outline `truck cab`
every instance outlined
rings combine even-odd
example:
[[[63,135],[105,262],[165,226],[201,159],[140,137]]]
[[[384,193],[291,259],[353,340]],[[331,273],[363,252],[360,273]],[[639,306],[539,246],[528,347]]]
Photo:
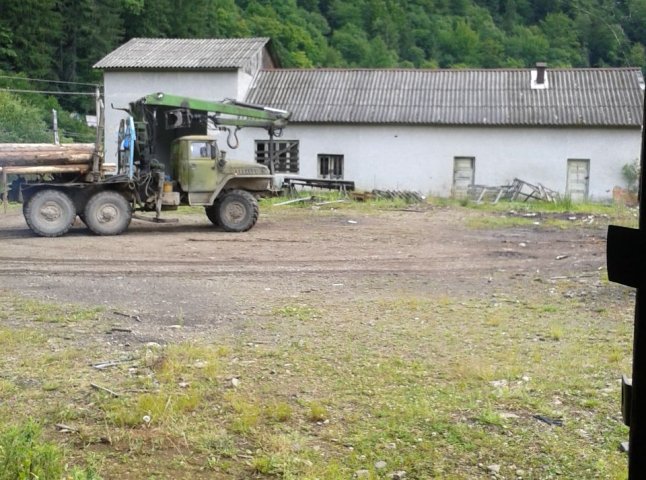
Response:
[[[171,177],[176,183],[177,191],[188,194],[188,205],[211,205],[224,189],[243,188],[253,192],[263,192],[269,190],[271,177],[269,169],[263,165],[227,159],[227,152],[219,149],[217,142],[213,137],[202,135],[193,135],[176,138],[172,143],[170,153]]]

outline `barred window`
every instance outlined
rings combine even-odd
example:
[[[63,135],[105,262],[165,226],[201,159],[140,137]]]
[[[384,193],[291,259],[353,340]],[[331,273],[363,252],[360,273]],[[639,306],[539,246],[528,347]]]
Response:
[[[343,179],[344,165],[344,155],[320,154],[318,156],[318,178],[325,179]]]
[[[276,173],[299,173],[299,141],[295,140],[279,141],[275,140],[271,142],[267,140],[255,140],[255,158],[257,163],[265,165],[269,167],[271,158],[273,158],[273,171]]]

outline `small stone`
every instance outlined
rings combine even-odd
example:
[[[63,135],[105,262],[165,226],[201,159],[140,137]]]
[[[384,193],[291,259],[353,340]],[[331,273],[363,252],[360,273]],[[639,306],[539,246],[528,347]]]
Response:
[[[388,443],[386,446],[387,449],[396,449],[397,446],[396,443]]]
[[[363,478],[369,478],[370,474],[369,470],[357,470],[354,475],[354,477],[358,479]]]
[[[187,382],[179,382],[178,385],[181,388],[187,388],[190,384]]]
[[[487,470],[492,473],[497,475],[498,474],[500,473],[500,469],[501,469],[500,465],[496,464],[492,464],[487,467]]]
[[[177,330],[182,328],[182,326],[178,324],[173,324],[175,325],[170,325],[168,328]]]
[[[491,385],[496,388],[501,388],[507,386],[508,383],[507,380],[503,379],[501,380],[491,381],[490,384]]]
[[[234,388],[237,388],[240,384],[241,383],[239,379],[235,377],[231,379],[231,383]]]
[[[393,472],[388,475],[388,477],[392,480],[404,480],[402,479],[406,478],[407,472],[402,470],[394,472]]]
[[[386,467],[387,466],[387,462],[382,460],[377,462],[374,465],[376,469],[382,469]]]
[[[524,477],[525,474],[524,470],[520,469],[517,469],[515,473],[517,477],[518,478],[520,479]]]

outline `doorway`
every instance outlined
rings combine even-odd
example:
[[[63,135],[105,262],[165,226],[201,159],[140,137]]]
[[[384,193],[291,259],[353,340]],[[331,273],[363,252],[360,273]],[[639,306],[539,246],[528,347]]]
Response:
[[[475,176],[475,157],[454,157],[453,183],[452,190],[452,196],[455,198],[466,198],[467,196],[469,186],[473,185]]]

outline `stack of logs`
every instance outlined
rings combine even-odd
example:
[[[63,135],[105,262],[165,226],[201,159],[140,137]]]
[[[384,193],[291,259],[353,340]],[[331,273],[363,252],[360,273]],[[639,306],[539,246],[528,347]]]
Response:
[[[8,175],[35,175],[69,173],[84,174],[101,169],[105,171],[105,165],[102,166],[94,144],[25,144],[5,143],[0,145],[0,168],[2,195],[2,202],[6,214],[8,199]]]
[[[0,145],[0,171],[4,174],[45,174],[75,172],[84,173],[92,169],[95,151],[95,144],[63,144],[59,145],[51,144],[16,144],[6,143]]]

